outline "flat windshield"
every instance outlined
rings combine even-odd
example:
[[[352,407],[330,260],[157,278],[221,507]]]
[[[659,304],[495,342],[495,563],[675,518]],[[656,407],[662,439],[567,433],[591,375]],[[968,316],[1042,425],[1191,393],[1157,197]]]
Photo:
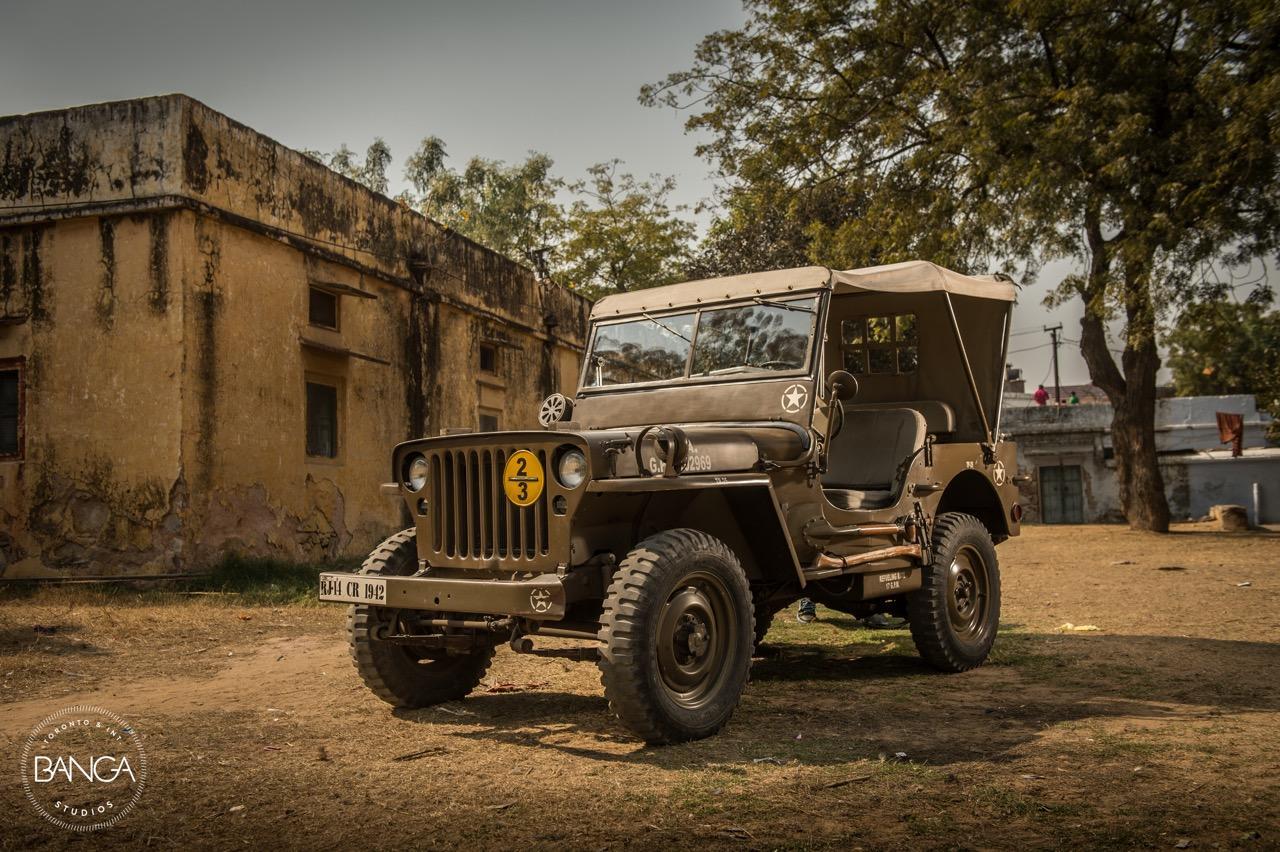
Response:
[[[598,325],[587,363],[586,387],[592,387],[685,379],[683,378],[801,370],[806,365],[816,319],[817,296],[783,299],[758,298],[749,303],[671,315],[643,315],[638,319]]]
[[[637,320],[599,326],[588,362],[586,386],[593,387],[675,379],[685,374],[696,318],[695,312],[653,318],[647,316]]]
[[[780,301],[757,300],[753,304],[702,311],[698,325],[692,368],[694,376],[738,372],[783,371],[799,369],[805,365],[815,314],[816,298],[802,300]]]

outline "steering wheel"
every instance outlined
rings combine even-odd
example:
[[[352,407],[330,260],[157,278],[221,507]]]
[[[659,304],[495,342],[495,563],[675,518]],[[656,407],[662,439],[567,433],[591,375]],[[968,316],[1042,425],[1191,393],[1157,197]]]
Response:
[[[796,365],[784,360],[769,360],[754,366],[765,369],[794,369]]]

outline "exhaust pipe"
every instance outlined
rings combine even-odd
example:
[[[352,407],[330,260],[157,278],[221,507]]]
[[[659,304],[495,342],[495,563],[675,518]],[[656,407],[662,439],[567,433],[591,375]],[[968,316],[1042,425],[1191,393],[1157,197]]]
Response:
[[[820,580],[849,573],[858,566],[886,559],[903,557],[921,559],[922,555],[921,546],[917,543],[902,545],[897,545],[845,556],[840,556],[824,553],[819,554],[813,565],[804,570],[805,580]]]

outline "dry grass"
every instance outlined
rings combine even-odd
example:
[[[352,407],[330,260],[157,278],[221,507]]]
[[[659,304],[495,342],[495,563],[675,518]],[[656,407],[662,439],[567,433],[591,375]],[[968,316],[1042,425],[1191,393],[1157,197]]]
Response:
[[[1280,842],[1280,778],[1275,759],[1279,742],[1280,535],[1224,535],[1188,528],[1169,538],[1092,527],[1034,529],[1002,546],[1006,623],[990,665],[962,676],[938,676],[920,665],[905,631],[864,631],[842,616],[806,626],[780,616],[736,718],[718,738],[659,750],[640,746],[607,712],[593,665],[576,660],[571,641],[545,641],[532,656],[501,652],[483,688],[465,701],[421,711],[393,712],[361,687],[344,653],[342,608],[254,602],[252,597],[57,588],[0,599],[0,761],[16,770],[17,748],[35,719],[82,699],[131,715],[144,737],[154,771],[140,809],[93,843],[156,847],[261,846],[264,838],[285,847],[539,847],[942,848],[1159,847],[1273,847]],[[12,779],[0,786],[3,848],[61,848],[76,840],[38,821]],[[1096,625],[1097,632],[1059,631],[1065,622]],[[36,636],[36,625],[57,627],[52,636]]]

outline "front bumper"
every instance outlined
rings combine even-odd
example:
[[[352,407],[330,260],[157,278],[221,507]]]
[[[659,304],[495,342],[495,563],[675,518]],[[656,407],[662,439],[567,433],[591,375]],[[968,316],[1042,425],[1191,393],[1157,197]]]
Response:
[[[556,621],[564,618],[569,598],[569,591],[561,578],[553,574],[545,574],[526,579],[508,580],[383,576],[377,576],[376,580],[385,585],[385,593],[379,593],[380,600],[362,599],[361,603],[392,608],[440,612],[518,616],[540,620]],[[352,603],[356,600],[336,590],[348,587],[353,581],[360,582],[375,579],[369,575],[330,572],[321,574],[319,599],[323,601]]]

